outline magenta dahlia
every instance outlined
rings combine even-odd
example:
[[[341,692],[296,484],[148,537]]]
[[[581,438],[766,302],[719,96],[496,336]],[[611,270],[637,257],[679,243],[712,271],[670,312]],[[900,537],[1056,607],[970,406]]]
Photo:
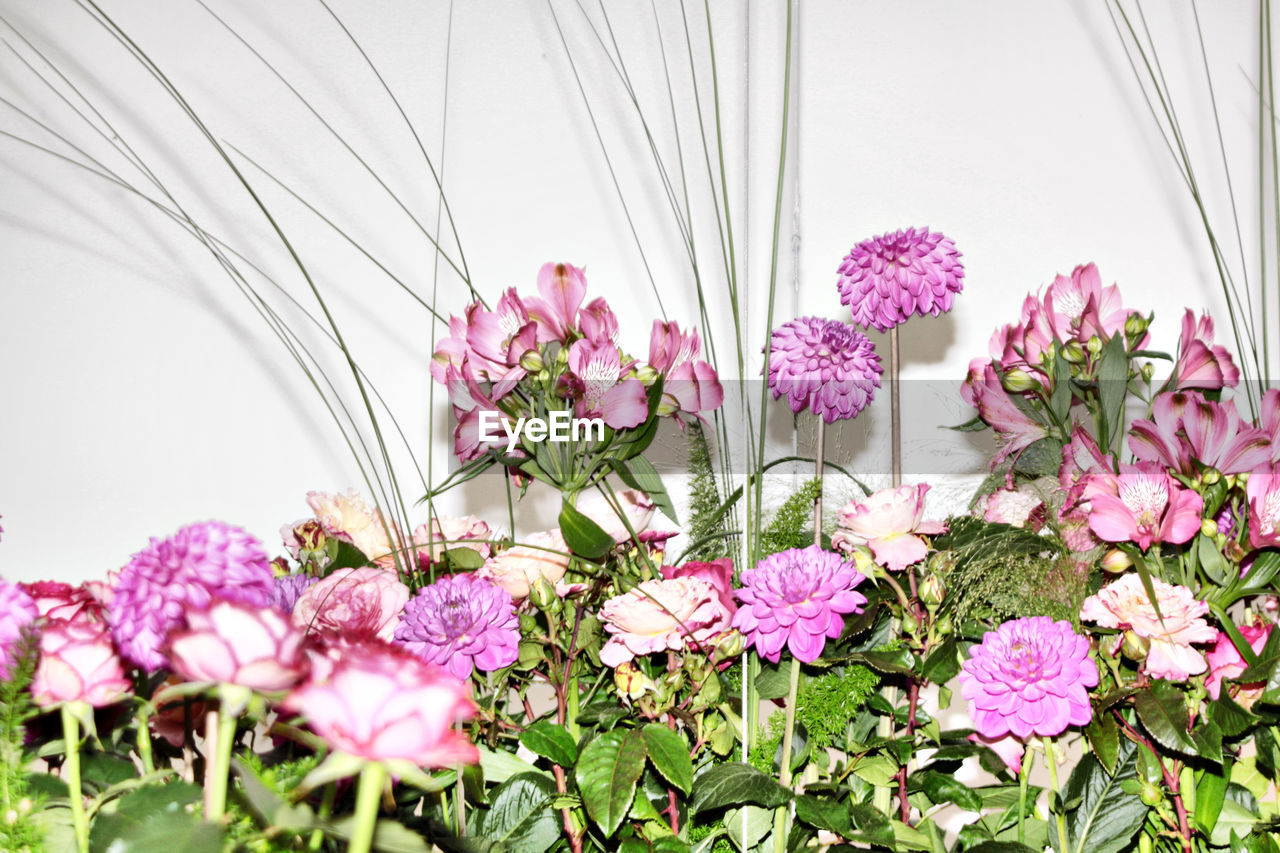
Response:
[[[38,610],[35,602],[20,584],[0,579],[0,679],[8,679],[13,662],[14,648],[23,633],[38,617]]]
[[[168,665],[162,650],[170,632],[185,625],[188,608],[207,608],[215,598],[261,607],[269,606],[275,589],[270,562],[260,542],[242,529],[214,521],[185,526],[167,540],[153,539],[147,547],[133,556],[128,564],[111,577],[113,595],[107,611],[107,622],[123,656],[151,673]]]
[[[955,294],[962,290],[964,273],[959,254],[953,242],[942,234],[923,229],[910,228],[863,241],[855,246],[840,264],[837,285],[842,303],[851,309],[854,324],[884,332],[905,321],[912,315],[937,315],[951,309]]]
[[[1058,735],[1072,725],[1086,725],[1092,713],[1087,689],[1098,684],[1098,669],[1089,656],[1089,640],[1074,632],[1069,622],[1041,616],[1010,620],[984,635],[981,644],[973,646],[959,676],[962,696],[967,700],[976,731],[985,738],[994,739],[1010,734],[1024,740],[1034,735],[1050,737]]]
[[[869,339],[847,324],[834,320],[815,317],[802,317],[784,324],[772,332],[767,378],[769,388],[777,399],[785,395],[794,414],[808,408],[828,423],[855,417],[872,399],[876,388],[880,387],[881,363]]]
[[[406,604],[394,633],[394,639],[426,662],[443,666],[456,678],[467,679],[475,668],[486,672],[503,668],[517,660],[520,637],[518,621],[510,594],[490,581],[470,574],[443,577],[422,589]]]
[[[784,645],[801,662],[812,662],[821,655],[827,639],[838,639],[844,628],[843,614],[859,613],[868,599],[853,590],[864,577],[839,555],[816,546],[801,549],[793,549],[768,556],[741,576],[742,587],[735,592],[742,605],[733,616],[732,623],[746,638],[748,646],[754,646],[761,657],[778,663]]]

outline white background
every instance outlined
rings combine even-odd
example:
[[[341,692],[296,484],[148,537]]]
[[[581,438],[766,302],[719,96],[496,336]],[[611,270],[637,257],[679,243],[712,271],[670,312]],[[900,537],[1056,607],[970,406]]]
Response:
[[[912,320],[903,330],[904,376],[923,396],[906,411],[909,479],[939,482],[929,515],[963,507],[963,493],[983,464],[969,439],[937,428],[969,417],[954,390],[997,324],[1014,321],[1024,294],[1091,260],[1135,309],[1157,311],[1156,347],[1173,349],[1183,305],[1217,315],[1220,342],[1230,338],[1223,298],[1196,212],[1142,99],[1103,2],[805,2],[799,10],[776,318],[808,313],[847,318],[834,289],[836,265],[856,240],[915,224],[950,234],[964,255],[967,287],[949,317]],[[0,574],[13,579],[104,577],[148,541],[191,521],[217,517],[246,527],[278,551],[277,527],[306,514],[305,492],[363,486],[350,455],[302,374],[205,250],[138,198],[60,159],[0,136]],[[591,293],[606,296],[622,318],[624,345],[643,356],[657,308],[646,261],[670,319],[696,323],[692,276],[633,107],[576,4],[556,3],[568,51],[544,2],[457,2],[452,15],[441,1],[335,2],[334,8],[378,66],[440,166],[474,285],[492,301],[508,285],[531,291],[540,264],[559,259],[587,267]],[[286,181],[430,301],[436,260],[430,243],[274,75],[197,3],[106,0],[104,8],[154,60],[215,133]],[[66,0],[0,0],[0,13],[82,91],[208,230],[236,246],[314,311],[306,285],[233,175],[159,87],[89,14]],[[213,9],[282,71],[434,233],[437,213],[435,185],[404,124],[342,32],[318,3],[210,0]],[[752,353],[762,346],[782,102],[783,2],[712,2],[730,193]],[[244,160],[232,155],[296,245],[363,368],[382,392],[425,468],[432,322],[424,309]],[[1206,2],[1199,9],[1249,259],[1257,244],[1257,9],[1245,2]],[[1193,18],[1155,5],[1149,21],[1215,221],[1230,235],[1229,206]],[[150,193],[141,176],[17,58],[52,80],[49,66],[6,29],[0,84],[0,130],[72,154],[14,107],[49,125]],[[695,214],[695,233],[727,376],[733,377],[728,322],[679,4],[656,0]],[[679,169],[653,6],[627,0],[606,6],[628,71],[665,163]],[[829,451],[876,483],[885,469],[887,402],[884,395]],[[687,5],[701,105],[712,124],[704,10]],[[505,507],[490,483],[442,503],[444,510],[481,512],[504,528]],[[638,251],[569,64],[576,62],[642,245]],[[441,312],[460,312],[467,294],[441,264],[436,302]],[[520,533],[552,524],[554,513],[537,504],[521,513]],[[439,420],[431,459],[438,480],[451,445]],[[395,461],[410,501],[422,494],[400,450]],[[325,370],[340,380],[345,367],[329,353]],[[775,406],[784,449],[790,414]],[[255,276],[252,283],[279,306],[270,285]]]

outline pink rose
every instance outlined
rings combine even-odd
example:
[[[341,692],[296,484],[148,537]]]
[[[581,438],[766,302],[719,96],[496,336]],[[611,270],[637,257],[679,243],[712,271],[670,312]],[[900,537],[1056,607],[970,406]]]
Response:
[[[238,603],[218,601],[206,610],[187,611],[187,629],[171,635],[168,656],[173,670],[189,681],[239,685],[263,692],[283,691],[293,687],[300,679],[305,661],[303,652],[304,634],[291,624],[287,615],[274,608],[252,608]]]
[[[1236,678],[1247,669],[1247,665],[1228,635],[1221,631],[1214,645],[1207,655],[1209,674],[1205,683],[1206,690],[1211,698],[1216,700],[1220,697],[1223,681]],[[1239,626],[1240,632],[1255,654],[1261,653],[1274,627],[1273,623],[1264,622]],[[1264,681],[1254,684],[1231,686],[1230,694],[1243,708],[1250,709],[1266,687]]]
[[[487,523],[473,515],[459,517],[437,517],[428,524],[419,525],[413,532],[413,541],[418,550],[419,562],[424,566],[441,560],[445,551],[454,548],[467,548],[475,551],[483,558],[489,558],[491,551],[491,544],[488,540],[493,536],[493,532]]]
[[[339,570],[310,586],[296,601],[292,614],[292,623],[305,632],[333,633],[353,638],[374,637],[386,641],[391,640],[400,613],[410,596],[409,588],[401,583],[393,571],[377,568],[350,568]]]
[[[1158,616],[1138,575],[1129,574],[1103,588],[1085,600],[1080,613],[1081,620],[1094,622],[1100,626],[1130,631],[1139,638],[1150,641],[1144,669],[1150,677],[1184,682],[1191,676],[1205,672],[1207,665],[1203,653],[1191,647],[1193,643],[1207,643],[1217,639],[1218,632],[1201,618],[1209,609],[1207,603],[1195,599],[1189,588],[1172,585],[1155,578],[1151,579],[1159,610]]]
[[[40,618],[50,621],[90,621],[106,624],[102,606],[85,585],[75,586],[55,581],[38,581],[21,585],[34,601]]]
[[[1017,489],[1001,488],[985,496],[978,504],[982,510],[984,519],[989,522],[1006,524],[1016,527],[1038,528],[1044,521],[1044,503],[1041,497],[1033,487],[1024,486]]]
[[[859,545],[868,545],[877,564],[897,572],[923,559],[928,551],[921,534],[933,535],[945,532],[945,524],[934,521],[922,521],[924,498],[929,489],[927,483],[913,486],[902,486],[879,491],[860,502],[852,499],[840,512],[837,532],[832,538],[833,546],[847,552]]]
[[[646,581],[624,594],[610,599],[601,607],[600,618],[611,637],[600,650],[600,660],[608,666],[615,667],[638,656],[658,652],[710,647],[717,636],[729,630],[731,615],[720,602],[717,592],[708,581],[690,577]]]
[[[630,541],[631,535],[627,529],[627,525],[601,493],[593,492],[580,497],[576,508],[593,521],[605,531],[618,543]],[[629,523],[633,531],[638,535],[647,529],[654,514],[655,508],[653,501],[644,493],[637,490],[628,489],[616,492],[615,496],[623,515]]]
[[[689,561],[677,567],[669,566],[662,566],[661,571],[663,578],[670,579],[689,577],[699,579],[710,584],[722,605],[731,616],[737,611],[737,603],[733,593],[733,562],[731,558],[722,558],[709,562]]]
[[[435,768],[479,761],[478,750],[453,728],[455,723],[473,716],[475,709],[462,682],[437,667],[423,662],[410,652],[378,642],[338,644],[324,661],[313,661],[312,679],[292,692],[284,701],[284,707],[305,717],[310,727],[336,751],[373,761],[407,760],[420,767]]]
[[[372,562],[385,566],[394,566],[392,535],[380,512],[371,507],[352,489],[344,493],[328,493],[312,491],[307,494],[307,503],[326,532],[352,544]]]
[[[95,707],[102,707],[120,701],[129,691],[132,685],[124,676],[122,665],[105,626],[74,622],[56,621],[46,626],[40,637],[40,657],[31,686],[32,698],[43,708],[66,702],[82,702]]]
[[[479,572],[480,576],[489,580],[505,590],[516,600],[528,597],[531,585],[539,579],[545,579],[553,585],[557,584],[565,574],[570,559],[567,546],[561,534],[555,530],[528,535],[524,540],[524,544],[515,546],[489,558]]]

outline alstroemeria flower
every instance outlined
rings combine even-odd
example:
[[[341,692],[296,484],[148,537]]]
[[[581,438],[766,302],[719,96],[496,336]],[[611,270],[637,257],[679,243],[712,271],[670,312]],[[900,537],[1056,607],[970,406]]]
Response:
[[[529,352],[537,352],[537,324],[530,319],[529,313],[514,288],[509,288],[500,298],[493,311],[486,310],[478,301],[468,308],[466,341],[472,353],[491,363],[502,366],[493,372],[499,372],[509,380],[517,369],[523,371],[522,360]]]
[[[606,424],[615,429],[636,427],[648,418],[648,402],[643,384],[636,378],[623,378],[624,371],[618,348],[610,343],[597,343],[585,339],[575,342],[570,348],[568,358],[569,369],[582,386],[582,394],[575,408],[577,416],[582,418],[602,417]]]
[[[1137,465],[1122,465],[1120,475],[1113,475],[1107,472],[1093,474],[1086,477],[1083,498],[1089,506],[1089,528],[1101,539],[1111,542],[1133,542],[1145,550],[1154,542],[1185,543],[1200,530],[1203,502],[1201,496],[1193,491],[1182,487],[1156,463],[1144,462]]]
[[[1193,388],[1212,390],[1236,386],[1240,378],[1240,372],[1226,347],[1214,344],[1214,325],[1211,317],[1205,313],[1197,321],[1192,311],[1187,308],[1183,320],[1177,360],[1166,388],[1177,391]]]
[[[1220,697],[1223,681],[1235,679],[1249,668],[1228,634],[1220,632],[1213,647],[1206,655],[1209,672],[1205,682],[1206,691],[1212,699],[1216,700]],[[1264,621],[1258,623],[1238,626],[1240,633],[1256,655],[1261,653],[1276,624]],[[1247,710],[1251,708],[1264,691],[1265,681],[1247,685],[1232,685],[1228,691],[1235,701]]]
[[[861,544],[870,547],[875,562],[890,570],[898,571],[925,558],[927,547],[922,535],[935,535],[947,531],[942,522],[922,520],[925,495],[930,488],[926,483],[913,486],[907,485],[878,491],[862,501],[852,500],[840,511],[837,533],[832,537],[832,545],[846,552]]]
[[[541,297],[528,297],[523,300],[529,316],[537,325],[537,339],[539,343],[554,341],[566,342],[570,331],[576,330],[579,307],[585,294],[587,285],[583,271],[569,264],[561,263],[546,263],[540,268],[537,285]]]
[[[1048,434],[1046,428],[1029,417],[1014,403],[1002,386],[999,376],[990,362],[975,360],[970,366],[968,376],[961,388],[961,397],[970,405],[977,409],[982,420],[994,429],[999,447],[991,462],[993,467],[1002,462]]]
[[[1157,612],[1138,574],[1128,574],[1086,599],[1080,612],[1080,620],[1093,622],[1103,627],[1132,631],[1137,637],[1150,642],[1143,668],[1149,676],[1174,681],[1182,681],[1207,669],[1205,657],[1191,645],[1215,641],[1218,632],[1203,619],[1209,608],[1205,602],[1197,600],[1189,588],[1169,584],[1157,578],[1150,578],[1156,597]]]
[[[1246,488],[1246,495],[1248,502],[1248,525],[1250,546],[1254,548],[1262,548],[1280,545],[1280,464],[1272,463],[1250,472]]]
[[[676,323],[655,320],[651,333],[648,364],[663,377],[662,401],[657,411],[664,415],[682,412],[695,414],[716,409],[723,403],[724,393],[714,368],[700,357],[701,349],[700,340],[696,329],[684,333]]]
[[[610,344],[616,346],[619,333],[619,325],[615,314],[602,297],[597,297],[581,309],[578,320],[581,333],[584,339],[598,344]]]
[[[1196,463],[1224,474],[1243,473],[1269,461],[1272,453],[1271,441],[1267,432],[1244,422],[1234,404],[1225,404],[1206,399],[1197,392],[1165,393],[1159,395],[1152,405],[1152,420],[1135,420],[1130,428],[1129,447],[1138,459],[1158,462],[1186,476],[1197,474]]]
[[[1084,344],[1094,335],[1105,340],[1123,332],[1126,322],[1132,312],[1124,308],[1118,286],[1114,284],[1103,288],[1096,264],[1091,263],[1075,267],[1070,277],[1058,275],[1048,288],[1044,298],[1044,305],[1056,337],[1063,342],[1074,339]]]

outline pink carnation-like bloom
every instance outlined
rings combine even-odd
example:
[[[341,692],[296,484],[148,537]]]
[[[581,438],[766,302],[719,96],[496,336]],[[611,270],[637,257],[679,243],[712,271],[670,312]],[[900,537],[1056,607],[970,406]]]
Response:
[[[838,639],[844,628],[843,615],[860,613],[867,598],[853,590],[865,577],[839,555],[814,545],[801,549],[793,549],[765,557],[755,568],[743,572],[737,596],[742,605],[733,616],[732,625],[744,634],[749,646],[754,646],[761,657],[778,663],[784,645],[800,661],[808,663],[820,657],[828,639]]]
[[[599,617],[610,637],[600,651],[600,661],[610,667],[616,667],[636,657],[656,652],[707,648],[714,644],[715,638],[729,629],[730,615],[721,604],[715,589],[707,581],[689,577],[645,581],[626,593],[607,600],[601,608]]]
[[[1137,465],[1121,465],[1118,476],[1105,471],[1088,475],[1084,480],[1083,500],[1087,502],[1089,527],[1100,539],[1110,542],[1133,542],[1145,550],[1154,542],[1185,543],[1200,530],[1203,501],[1198,493],[1182,487],[1156,463],[1144,462]]]
[[[854,417],[872,401],[876,388],[880,387],[881,362],[870,340],[851,326],[835,320],[816,317],[801,317],[784,324],[772,331],[767,376],[768,386],[776,399],[786,396],[794,414],[808,409],[828,423]]]
[[[394,639],[427,662],[442,666],[459,679],[467,679],[475,668],[487,673],[509,665],[517,660],[520,638],[519,627],[511,595],[489,581],[470,574],[443,577],[423,588],[406,604],[394,633]]]
[[[1005,621],[997,630],[985,633],[980,644],[973,646],[958,678],[977,732],[991,741],[1009,734],[1023,740],[1033,736],[1053,737],[1072,725],[1086,725],[1093,716],[1087,689],[1099,684],[1097,667],[1089,657],[1089,639],[1074,632],[1070,623],[1042,616]]]
[[[660,572],[664,578],[671,579],[685,577],[700,579],[710,584],[715,591],[722,605],[731,616],[737,611],[738,607],[734,594],[732,582],[733,570],[733,562],[731,558],[721,558],[708,562],[689,561],[677,566],[663,565]]]
[[[38,618],[37,605],[20,584],[0,579],[0,679],[8,679],[13,662],[14,647],[22,635],[23,631]]]
[[[837,532],[832,538],[832,545],[847,552],[860,545],[868,545],[877,564],[897,572],[923,559],[928,551],[921,534],[934,535],[947,531],[943,522],[922,520],[925,496],[930,487],[925,483],[881,490],[859,502],[854,498],[840,511]]]
[[[167,540],[152,539],[148,547],[133,556],[130,563],[111,577],[112,598],[107,609],[107,620],[118,648],[125,658],[151,673],[167,665],[167,658],[161,651],[170,632],[185,624],[186,610],[207,608],[214,599],[237,601],[256,607],[267,606],[274,591],[273,573],[260,541],[238,528],[217,521],[185,526]]]
[[[305,669],[304,634],[292,625],[284,612],[273,608],[250,607],[232,602],[219,601],[205,609],[188,612],[188,628],[171,635],[168,653],[173,671],[191,682],[233,684],[264,692],[284,691],[296,686]]]
[[[31,686],[32,699],[43,708],[66,702],[82,702],[94,707],[103,707],[114,703],[125,697],[131,689],[131,683],[124,675],[121,661],[116,652],[105,626],[80,622],[55,621],[45,626],[40,637],[40,657]]]
[[[542,577],[554,586],[564,576],[570,559],[567,546],[558,530],[530,534],[523,538],[523,544],[517,545],[489,558],[478,572],[479,576],[488,580],[505,590],[516,600],[527,598],[532,584]]]
[[[1205,683],[1206,692],[1216,701],[1221,695],[1223,681],[1236,678],[1248,668],[1243,657],[1225,632],[1220,632],[1214,645],[1206,655],[1209,673]],[[1239,626],[1239,631],[1255,654],[1261,653],[1274,627],[1275,623],[1263,622]],[[1265,681],[1254,684],[1231,686],[1229,692],[1238,704],[1247,709],[1251,708],[1264,691]]]
[[[444,551],[456,548],[466,548],[474,551],[485,559],[491,554],[491,545],[488,540],[493,536],[493,531],[487,523],[473,515],[459,517],[436,517],[428,524],[419,525],[413,532],[413,540],[418,552],[419,565],[424,568],[443,559]]]
[[[85,585],[74,586],[56,581],[45,580],[27,583],[21,585],[35,602],[40,618],[49,621],[81,621],[106,623],[102,605]]]
[[[437,768],[478,763],[479,752],[453,725],[472,716],[476,710],[463,683],[443,670],[422,661],[408,651],[375,641],[354,643],[341,643],[330,649],[331,655],[313,655],[311,679],[288,695],[283,707],[304,716],[309,726],[336,751],[372,761],[406,760],[420,767]]]
[[[954,243],[942,234],[923,229],[909,228],[859,242],[841,262],[837,285],[842,303],[851,309],[854,323],[883,332],[905,321],[912,315],[938,315],[951,309],[956,294],[962,290],[964,270]]]
[[[399,614],[410,597],[410,591],[391,570],[365,567],[341,569],[312,585],[298,598],[291,615],[293,624],[305,632],[338,634],[353,639],[375,637],[386,642],[391,640]]]
[[[392,535],[380,512],[369,506],[354,489],[343,493],[308,492],[305,499],[326,532],[352,544],[371,561],[384,566],[394,566]]]
[[[1205,672],[1207,666],[1204,656],[1191,644],[1212,642],[1217,639],[1217,631],[1202,618],[1209,608],[1205,602],[1197,600],[1189,588],[1169,584],[1156,578],[1151,578],[1159,610],[1158,615],[1138,575],[1130,574],[1102,588],[1084,601],[1080,614],[1080,620],[1094,622],[1100,626],[1130,631],[1139,638],[1150,641],[1144,668],[1149,676],[1174,681],[1184,681],[1191,676]]]

